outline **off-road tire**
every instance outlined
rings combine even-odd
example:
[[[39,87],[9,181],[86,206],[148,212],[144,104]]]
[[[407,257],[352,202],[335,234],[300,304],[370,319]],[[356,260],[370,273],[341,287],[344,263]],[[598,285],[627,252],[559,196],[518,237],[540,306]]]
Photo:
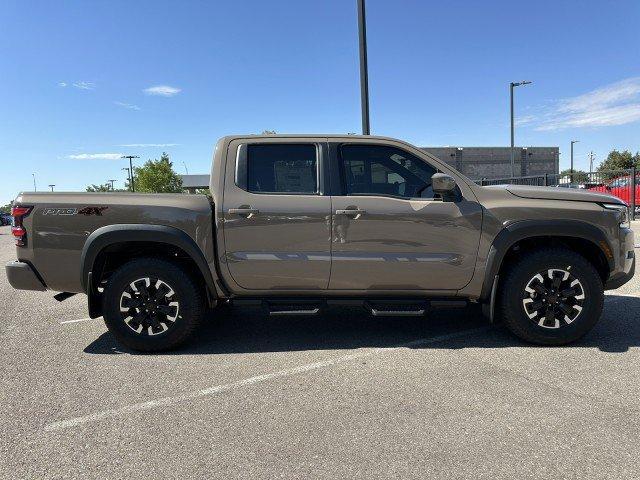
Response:
[[[523,253],[521,258],[508,267],[500,282],[500,311],[504,325],[518,337],[528,342],[545,345],[562,345],[576,341],[592,329],[599,319],[603,308],[604,294],[602,279],[593,265],[579,253],[563,248],[546,248],[531,252]],[[564,311],[557,309],[560,327],[541,327],[537,322],[542,320],[543,315],[535,312],[529,304],[523,305],[523,301],[532,302],[526,298],[527,286],[531,290],[531,282],[539,272],[549,272],[551,269],[570,273],[571,277],[566,283],[577,279],[584,295],[584,299],[571,301],[579,304],[581,310],[570,324],[563,318]],[[546,292],[543,299],[548,309],[549,301]],[[543,321],[548,325],[554,325],[555,318],[550,322]],[[541,296],[536,292],[527,295],[532,296]],[[576,315],[576,310],[572,310],[570,316]],[[568,308],[566,302],[562,308]],[[548,292],[556,291],[550,288]],[[528,317],[535,314],[534,318]],[[568,291],[565,286],[564,292]]]
[[[202,290],[196,283],[191,275],[176,263],[158,258],[142,258],[130,261],[118,268],[109,279],[104,291],[103,300],[103,318],[108,329],[118,342],[131,349],[148,352],[168,350],[173,349],[183,344],[190,338],[201,323],[204,313],[204,299]],[[128,315],[120,310],[125,290],[131,292],[131,283],[144,278],[157,279],[161,281],[160,286],[165,288],[162,283],[170,287],[174,292],[178,305],[175,315],[175,321],[164,321],[167,330],[158,334],[146,335],[146,326],[138,333],[132,328],[137,324],[130,318],[129,323],[122,317]],[[163,297],[162,293],[158,293],[158,297]],[[166,314],[164,318],[171,318]]]

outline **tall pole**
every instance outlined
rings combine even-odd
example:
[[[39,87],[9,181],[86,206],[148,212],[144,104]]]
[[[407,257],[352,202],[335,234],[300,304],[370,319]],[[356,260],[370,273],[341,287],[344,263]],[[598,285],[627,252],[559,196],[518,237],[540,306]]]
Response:
[[[574,170],[574,144],[580,142],[577,140],[573,140],[571,141],[570,156],[570,174],[573,174]]]
[[[114,191],[114,182],[117,180],[113,179],[110,179],[107,181],[111,183],[111,190]]]
[[[511,176],[515,178],[515,163],[514,140],[514,87],[531,84],[531,81],[522,81],[518,82],[510,82],[510,131],[511,135],[510,152]]]
[[[54,190],[55,184],[51,184],[47,185],[51,188],[51,192],[55,191]]]
[[[359,42],[360,66],[361,100],[362,122],[362,131],[363,135],[370,135],[369,106],[368,79],[367,49],[366,34],[365,0],[357,0],[358,14]]]
[[[515,177],[515,172],[514,137],[514,105],[513,92],[515,84],[512,81],[510,84],[510,154],[511,176],[512,178]]]
[[[593,163],[594,155],[592,150],[589,155],[590,159],[590,169],[589,171],[590,173],[593,172]]]
[[[33,178],[34,192],[37,192],[36,180],[35,173],[32,173]]]
[[[124,167],[123,169],[122,167],[122,170],[126,170],[127,172],[127,177],[129,181],[130,184],[131,182],[131,178],[130,169],[128,167]]]
[[[131,190],[135,193],[134,172],[132,164],[132,159],[136,159],[140,157],[138,156],[129,155],[125,155],[120,158],[127,159],[129,159],[130,165],[129,170],[129,174]]]

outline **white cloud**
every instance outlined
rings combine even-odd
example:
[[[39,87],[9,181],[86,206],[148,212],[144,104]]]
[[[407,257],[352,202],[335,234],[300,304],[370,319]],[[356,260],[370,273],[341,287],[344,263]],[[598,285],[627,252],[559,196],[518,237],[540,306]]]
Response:
[[[174,96],[180,92],[182,92],[180,88],[173,87],[165,85],[155,86],[149,87],[143,90],[144,93],[148,95],[162,96],[166,97],[170,97]]]
[[[540,116],[536,130],[544,131],[571,128],[613,126],[626,124],[640,121],[640,77],[633,77],[601,87],[581,95],[560,100]]]
[[[119,147],[144,147],[142,148],[151,147],[171,147],[179,145],[180,144],[174,143],[135,143],[133,144],[126,144],[116,145]]]
[[[58,85],[60,87],[66,87],[69,85],[65,82],[59,82]]]
[[[124,103],[126,102],[115,101],[114,104],[116,105],[124,108],[138,111],[141,110],[140,107],[134,104]]]
[[[95,88],[95,84],[92,82],[81,81],[79,82],[74,82],[73,85],[76,88],[84,90],[92,90]]]
[[[121,153],[91,153],[93,154],[85,153],[80,154],[74,154],[68,156],[69,159],[84,160],[91,160],[98,159],[105,160],[103,159],[109,160],[113,160],[120,159],[122,155]]]

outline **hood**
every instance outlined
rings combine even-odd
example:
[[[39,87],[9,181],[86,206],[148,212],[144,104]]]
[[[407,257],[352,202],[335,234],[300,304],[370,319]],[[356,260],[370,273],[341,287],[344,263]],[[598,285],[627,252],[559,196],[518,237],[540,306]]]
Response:
[[[602,203],[619,204],[624,205],[623,201],[615,196],[588,190],[582,189],[574,189],[558,187],[544,187],[520,185],[499,185],[485,188],[500,188],[505,189],[512,194],[521,198],[540,199],[563,200]]]

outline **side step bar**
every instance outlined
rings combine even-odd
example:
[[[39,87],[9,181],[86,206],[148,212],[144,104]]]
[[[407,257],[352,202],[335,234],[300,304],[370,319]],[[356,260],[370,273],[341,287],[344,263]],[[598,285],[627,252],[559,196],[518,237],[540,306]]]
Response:
[[[247,299],[233,299],[233,305],[258,306],[263,307],[269,316],[310,316],[319,315],[327,305],[346,306],[361,306],[373,316],[380,317],[390,316],[415,317],[424,316],[429,310],[440,309],[465,308],[468,304],[467,300],[449,299],[433,299],[429,300],[412,298],[398,299],[381,298],[377,299],[349,298],[303,299],[289,298],[273,298],[269,299],[247,298]]]

